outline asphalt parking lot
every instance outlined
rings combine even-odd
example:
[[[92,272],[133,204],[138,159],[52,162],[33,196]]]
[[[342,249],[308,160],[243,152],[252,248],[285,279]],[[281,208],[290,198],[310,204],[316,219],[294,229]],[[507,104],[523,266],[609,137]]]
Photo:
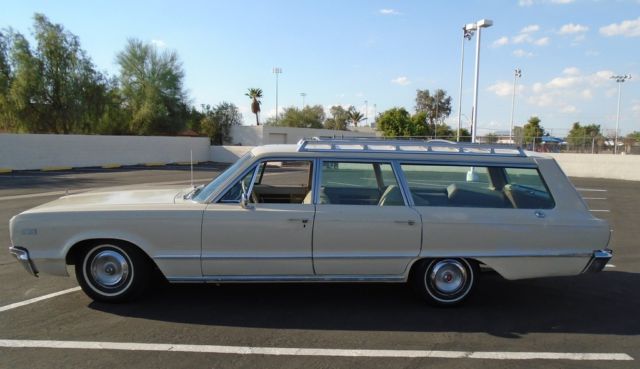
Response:
[[[611,245],[615,253],[610,266],[599,274],[574,277],[516,281],[507,281],[492,273],[484,274],[474,297],[467,305],[452,309],[432,308],[415,299],[404,285],[357,284],[197,285],[161,286],[143,300],[124,305],[94,303],[80,291],[68,290],[77,286],[75,278],[31,277],[5,252],[0,252],[0,367],[15,368],[192,367],[248,368],[423,367],[517,367],[635,368],[640,360],[640,233],[640,182],[573,178],[595,215],[609,220],[615,231]],[[8,223],[11,216],[69,192],[98,187],[158,184],[189,184],[189,172],[183,167],[94,170],[49,173],[25,172],[0,176],[0,243],[9,246]],[[198,184],[218,174],[222,168],[210,165],[196,168],[194,176]],[[586,354],[616,354],[627,354],[634,361],[596,360]],[[20,343],[31,343],[51,340],[47,348],[20,348]],[[19,303],[61,291],[65,294],[23,305]],[[547,359],[527,359],[527,352],[537,358],[548,354]],[[505,357],[485,353],[520,353]],[[104,343],[124,343],[122,347]],[[92,346],[86,342],[101,342]]]

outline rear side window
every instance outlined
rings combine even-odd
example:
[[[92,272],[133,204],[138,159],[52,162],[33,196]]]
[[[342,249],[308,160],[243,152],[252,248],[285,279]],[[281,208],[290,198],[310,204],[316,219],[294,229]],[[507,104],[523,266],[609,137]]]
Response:
[[[402,164],[401,167],[406,179],[413,199],[416,206],[466,207],[487,208],[502,208],[545,209],[554,207],[553,200],[536,169],[523,168],[450,166],[438,165],[412,164]]]
[[[405,206],[401,190],[398,184],[391,164],[385,163],[371,163],[326,161],[322,163],[321,183],[319,197],[319,204],[354,205],[390,206]]]

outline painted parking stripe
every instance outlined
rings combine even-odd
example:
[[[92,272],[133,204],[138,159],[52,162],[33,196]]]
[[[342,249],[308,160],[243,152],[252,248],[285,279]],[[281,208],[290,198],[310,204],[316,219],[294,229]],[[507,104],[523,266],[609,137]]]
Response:
[[[609,190],[603,189],[599,189],[581,188],[577,188],[578,191],[591,192],[606,192]]]
[[[606,212],[606,213],[610,212],[610,210],[604,209],[592,209],[589,211],[594,212]]]
[[[69,289],[49,294],[34,298],[20,302],[15,303],[7,305],[0,307],[0,312],[2,312],[20,307],[31,304],[41,301],[59,296],[70,293],[78,291],[82,288],[78,287],[75,287]]]
[[[601,197],[583,197],[584,200],[607,200],[607,198]]]
[[[85,349],[104,350],[147,351],[180,352],[251,355],[300,356],[353,357],[422,358],[448,358],[504,360],[566,360],[589,361],[630,361],[635,359],[624,353],[566,353],[544,352],[492,352],[470,351],[418,350],[384,350],[348,349],[295,348],[205,345],[171,344],[116,342],[41,340],[15,340],[5,339],[0,341],[0,347],[13,348]]]

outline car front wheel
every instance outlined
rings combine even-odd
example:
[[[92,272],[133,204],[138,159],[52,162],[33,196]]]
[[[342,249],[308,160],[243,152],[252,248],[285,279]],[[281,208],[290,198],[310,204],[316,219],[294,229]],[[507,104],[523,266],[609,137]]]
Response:
[[[151,270],[143,253],[138,249],[128,244],[117,242],[101,242],[87,247],[77,255],[75,266],[76,277],[83,291],[94,300],[105,302],[121,302],[130,300],[139,295],[147,284]]]
[[[418,295],[432,305],[441,306],[452,306],[462,303],[471,293],[477,283],[478,273],[478,267],[475,262],[460,258],[443,258],[439,259],[433,259],[423,260],[415,267],[411,282]]]

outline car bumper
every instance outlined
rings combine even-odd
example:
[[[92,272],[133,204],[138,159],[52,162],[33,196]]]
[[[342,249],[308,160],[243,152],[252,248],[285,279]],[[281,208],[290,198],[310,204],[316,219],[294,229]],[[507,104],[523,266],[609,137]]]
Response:
[[[9,252],[14,256],[27,271],[30,274],[36,277],[38,276],[38,271],[29,256],[28,250],[22,247],[17,246],[13,246],[9,248]]]
[[[592,273],[599,272],[604,269],[605,266],[612,257],[612,250],[605,249],[603,250],[597,250],[593,252],[593,254],[588,263],[582,272],[583,273]]]

